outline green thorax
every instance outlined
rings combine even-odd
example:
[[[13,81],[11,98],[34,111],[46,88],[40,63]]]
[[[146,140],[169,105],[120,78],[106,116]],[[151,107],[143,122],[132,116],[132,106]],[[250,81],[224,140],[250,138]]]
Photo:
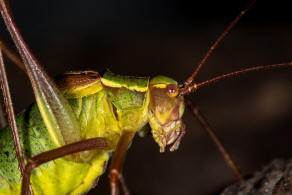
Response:
[[[148,121],[149,89],[149,77],[138,77],[122,76],[114,74],[107,70],[102,77],[96,72],[92,71],[87,71],[86,75],[82,72],[77,72],[67,73],[65,78],[61,80],[63,90],[65,95],[69,100],[77,117],[79,120],[83,134],[83,138],[102,136],[108,137],[115,142],[111,137],[114,131],[118,136],[125,130],[137,131],[143,127]],[[83,78],[90,74],[90,78],[97,78],[92,80]],[[91,129],[99,129],[95,131]],[[98,79],[96,75],[100,77]]]
[[[141,92],[145,92],[148,90],[149,78],[150,77],[143,77],[125,76],[115,74],[109,71],[106,71],[101,79],[102,82],[104,86],[115,88],[124,88],[135,91]]]
[[[116,118],[119,122],[119,125],[122,130],[136,131],[142,128],[148,121],[148,116],[149,92],[148,88],[149,82],[149,77],[136,77],[124,76],[116,75],[108,71],[103,75],[101,81],[108,96],[109,101],[113,104],[115,114]]]

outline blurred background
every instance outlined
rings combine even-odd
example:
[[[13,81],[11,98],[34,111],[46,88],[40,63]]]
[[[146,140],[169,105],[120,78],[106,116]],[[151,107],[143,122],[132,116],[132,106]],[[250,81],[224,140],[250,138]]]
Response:
[[[139,76],[154,76],[159,74],[171,77],[183,83],[191,74],[202,57],[219,35],[250,1],[182,1],[128,0],[120,1],[116,0],[84,1],[64,0],[60,1],[54,0],[43,1],[31,0],[21,1],[11,0],[10,3],[17,22],[27,43],[48,72],[53,77],[69,70],[84,70],[93,69],[99,71],[108,68],[117,74]],[[209,86],[203,87],[191,96],[192,101],[198,105],[220,138],[243,171],[247,175],[276,158],[288,158],[292,156],[291,148],[292,124],[291,120],[292,112],[292,68],[282,68],[277,70],[260,71],[221,81]],[[217,194],[226,186],[236,181],[234,176],[207,135],[187,109],[184,116],[187,132],[178,151],[160,154],[158,146],[150,135],[142,139],[137,136],[128,152],[124,169],[124,174],[129,188],[133,194],[145,195],[152,194],[207,194]],[[291,8],[286,1],[269,3],[259,1],[240,21],[218,47],[197,76],[196,81],[203,81],[221,74],[253,66],[292,61],[292,21]],[[17,113],[35,101],[30,85],[25,75],[11,64],[7,63],[13,96]],[[109,194],[108,177],[105,173],[96,188],[88,194]],[[12,45],[2,21],[0,21],[0,33]]]

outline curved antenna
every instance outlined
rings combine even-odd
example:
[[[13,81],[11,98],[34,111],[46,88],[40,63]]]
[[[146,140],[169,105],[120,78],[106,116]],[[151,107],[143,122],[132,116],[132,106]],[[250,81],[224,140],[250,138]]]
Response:
[[[257,0],[253,0],[247,7],[240,12],[240,13],[227,27],[220,35],[210,48],[202,59],[201,61],[194,72],[193,72],[192,76],[189,77],[186,81],[184,85],[186,86],[191,84],[193,81],[195,77],[198,73],[199,71],[205,63],[208,58],[213,52],[217,46],[222,40],[230,31],[233,27],[239,20],[250,8],[255,2]]]
[[[207,121],[207,120],[202,113],[198,107],[191,102],[189,98],[185,98],[185,101],[187,105],[194,117],[198,120],[200,124],[209,136],[217,148],[220,152],[227,164],[231,169],[235,176],[239,181],[243,181],[244,179],[243,173],[232,158],[230,154],[226,149],[215,133],[210,126],[210,125]]]
[[[222,79],[223,79],[239,75],[249,72],[261,70],[265,70],[273,68],[286,67],[292,66],[292,62],[288,62],[286,63],[274,64],[268,65],[256,66],[244,69],[217,76],[205,81],[197,83],[194,83],[180,89],[180,95],[188,95],[193,92],[197,90],[199,88],[209,84],[213,83]]]

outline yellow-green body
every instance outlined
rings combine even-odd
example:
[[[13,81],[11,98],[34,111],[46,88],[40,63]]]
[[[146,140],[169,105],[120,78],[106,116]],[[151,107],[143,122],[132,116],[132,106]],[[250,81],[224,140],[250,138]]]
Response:
[[[88,191],[94,183],[94,182],[103,172],[103,168],[109,158],[109,153],[101,151],[88,163],[77,163],[61,158],[42,165],[34,170],[31,179],[32,186],[35,194],[79,194]],[[55,148],[54,144],[51,140],[49,135],[42,120],[36,104],[34,104],[18,116],[17,121],[22,147],[25,154],[26,160],[30,157]],[[0,194],[12,194],[10,195],[20,194],[21,180],[18,164],[13,146],[12,138],[10,129],[8,127],[1,130],[0,135],[0,146],[1,144],[0,161],[1,165],[0,170]]]
[[[64,96],[69,102],[79,123],[82,134],[82,140],[95,137],[103,137],[108,139],[114,146],[112,151],[98,151],[90,152],[80,161],[74,162],[65,158],[61,158],[42,165],[33,170],[31,177],[31,184],[35,194],[83,194],[90,190],[97,182],[99,176],[103,173],[111,153],[117,145],[120,137],[123,131],[137,131],[150,121],[150,125],[157,130],[159,128],[153,118],[153,113],[149,112],[150,92],[149,78],[140,78],[115,75],[110,72],[106,72],[101,79],[97,72],[91,71],[86,72],[73,72],[68,74],[58,82]],[[36,104],[34,104],[19,115],[17,119],[21,143],[24,153],[25,161],[34,156],[43,152],[56,148],[59,145],[54,141],[56,136],[53,130],[48,130],[44,123],[38,108]],[[13,143],[10,129],[7,127],[0,131],[0,194],[19,194],[21,186],[21,177],[15,152],[13,147]],[[159,138],[155,138],[159,145],[164,145],[159,142]],[[179,107],[181,117],[183,110]],[[156,136],[160,134],[151,132]],[[172,83],[176,81],[171,80]]]
[[[146,124],[147,120],[147,107],[149,99],[147,92],[148,78],[136,78],[122,77],[130,80],[123,82],[127,84],[131,80],[137,83],[142,82],[143,87],[143,91],[138,94],[127,86],[115,88],[108,87],[102,84],[100,79],[93,83],[94,87],[87,83],[86,86],[75,86],[70,89],[63,89],[65,97],[67,97],[79,122],[82,132],[82,139],[97,137],[106,137],[116,145],[121,134],[122,129],[136,131]],[[96,183],[98,178],[103,172],[110,155],[110,151],[97,151],[84,159],[85,163],[78,162],[74,162],[61,158],[43,165],[33,171],[31,178],[31,183],[35,194],[81,194],[87,192]],[[47,131],[36,104],[34,104],[18,116],[17,120],[22,146],[24,150],[26,161],[30,157],[55,148],[56,147],[49,132]],[[0,132],[0,194],[20,194],[21,178],[15,153],[13,147],[13,143],[10,129],[7,127]],[[130,98],[138,99],[135,105],[132,100],[125,106],[125,102],[130,92]],[[115,82],[113,77],[110,76],[111,82]],[[75,91],[76,89],[83,92],[81,94]],[[113,105],[115,108],[116,115],[113,110]],[[106,83],[109,80],[103,79]],[[123,98],[114,97],[117,95]]]

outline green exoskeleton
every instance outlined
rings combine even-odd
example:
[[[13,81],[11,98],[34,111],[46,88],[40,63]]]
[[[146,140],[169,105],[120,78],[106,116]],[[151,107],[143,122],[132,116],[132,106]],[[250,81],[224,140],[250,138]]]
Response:
[[[59,86],[65,98],[67,98],[79,124],[81,132],[81,140],[99,137],[105,138],[111,146],[107,151],[91,151],[80,153],[76,159],[74,158],[75,163],[67,159],[57,159],[55,163],[51,162],[44,165],[34,171],[31,177],[31,181],[33,189],[36,194],[40,194],[44,193],[49,194],[65,194],[69,193],[76,194],[84,193],[90,189],[97,177],[103,173],[105,165],[109,158],[109,152],[115,150],[122,135],[127,134],[132,135],[149,122],[152,129],[152,133],[154,138],[159,145],[162,151],[164,151],[165,146],[173,143],[171,150],[177,149],[184,132],[183,124],[181,119],[184,109],[184,105],[183,96],[178,96],[178,87],[177,82],[167,77],[159,76],[151,79],[147,78],[142,78],[128,77],[116,75],[108,71],[101,77],[98,72],[90,71],[74,72],[65,74],[61,80]],[[34,156],[38,154],[52,149],[58,146],[62,146],[65,139],[61,140],[53,129],[48,131],[45,124],[41,118],[37,105],[34,104],[17,118],[19,132],[23,149],[27,156]],[[19,193],[21,180],[17,161],[11,162],[11,159],[17,159],[13,150],[13,141],[9,129],[1,131],[0,142],[4,153],[0,158],[3,163],[1,167],[1,173],[7,175],[6,179],[10,182],[1,179],[1,192],[6,195],[8,192]],[[62,178],[73,178],[70,184]],[[29,145],[25,145],[25,139],[28,139]]]
[[[17,117],[17,128],[12,117],[10,120],[11,126],[4,129],[0,132],[0,194],[27,194],[31,193],[38,194],[82,194],[88,192],[97,182],[99,177],[104,171],[111,156],[110,175],[111,193],[115,195],[119,193],[119,183],[124,193],[129,194],[122,173],[122,168],[126,152],[131,143],[134,136],[137,132],[143,135],[143,126],[149,123],[153,137],[161,152],[165,151],[166,146],[170,145],[169,149],[173,151],[177,149],[185,132],[182,116],[186,104],[191,110],[206,130],[210,132],[208,125],[202,117],[189,101],[185,101],[185,96],[205,85],[224,78],[255,70],[284,66],[291,66],[291,63],[278,64],[254,67],[219,76],[201,83],[193,83],[194,78],[207,58],[224,36],[250,6],[253,2],[238,16],[216,41],[193,74],[184,84],[180,85],[174,80],[165,76],[147,77],[141,78],[117,75],[107,71],[102,74],[92,71],[69,72],[59,79],[57,85],[47,75],[24,41],[13,19],[5,0],[0,0],[0,9],[2,16],[20,55],[21,59],[14,55],[1,44],[0,48],[11,60],[15,59],[26,72],[30,78],[36,98],[36,102]],[[238,179],[243,179],[242,175],[214,134],[210,133],[212,138],[218,146]],[[3,67],[0,72],[4,84],[5,82],[5,71]],[[0,51],[1,66],[4,67],[3,57]],[[3,92],[7,85],[3,84]],[[11,112],[13,106],[8,106]]]

